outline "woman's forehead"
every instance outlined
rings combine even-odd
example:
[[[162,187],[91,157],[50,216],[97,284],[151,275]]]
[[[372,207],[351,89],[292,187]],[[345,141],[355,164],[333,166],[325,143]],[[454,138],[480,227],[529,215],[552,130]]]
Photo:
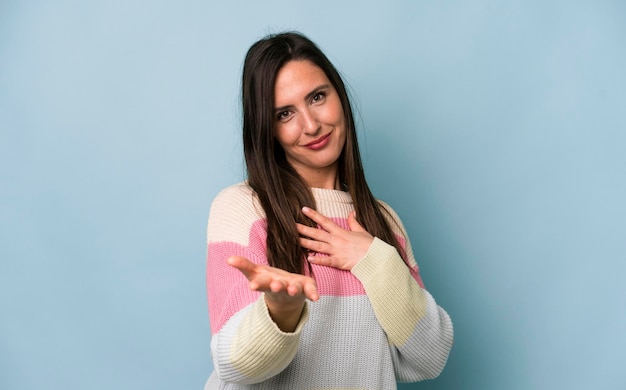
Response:
[[[275,105],[280,106],[287,104],[294,104],[288,101],[295,100],[300,100],[316,89],[325,86],[332,86],[329,79],[321,68],[309,61],[305,60],[299,61],[289,61],[279,70],[276,79],[274,89]]]

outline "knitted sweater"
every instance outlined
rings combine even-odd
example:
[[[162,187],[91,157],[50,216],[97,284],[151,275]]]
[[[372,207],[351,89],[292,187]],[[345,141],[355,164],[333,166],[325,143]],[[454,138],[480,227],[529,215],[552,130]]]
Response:
[[[349,271],[317,265],[311,265],[320,297],[317,302],[306,302],[299,324],[293,333],[282,332],[270,318],[262,293],[251,291],[244,275],[226,264],[227,257],[234,255],[242,256],[257,264],[268,264],[266,254],[266,224],[264,212],[252,189],[245,182],[224,189],[212,203],[208,225],[207,285],[211,332],[211,353],[215,368],[204,389],[396,389],[396,382],[412,382],[437,377],[444,367],[453,341],[453,328],[449,317],[424,288],[403,226],[397,215],[387,204],[381,203],[388,211],[390,223],[406,253],[406,263],[394,248],[376,237],[365,256]],[[347,218],[353,207],[350,194],[342,191],[312,188],[317,210],[348,230]]]

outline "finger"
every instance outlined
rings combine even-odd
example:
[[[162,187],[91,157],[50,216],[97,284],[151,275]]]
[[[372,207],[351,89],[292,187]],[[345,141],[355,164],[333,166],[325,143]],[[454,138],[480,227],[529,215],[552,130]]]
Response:
[[[303,289],[301,284],[296,282],[291,282],[287,287],[287,291],[288,295],[293,296],[294,296],[298,295],[302,293]]]
[[[312,301],[316,301],[319,299],[319,295],[316,284],[313,280],[312,280],[305,282],[303,288],[305,296]]]
[[[241,272],[250,280],[258,271],[258,265],[254,264],[244,257],[240,256],[232,256],[227,259],[227,264],[237,269]]]
[[[322,229],[310,227],[302,224],[297,223],[297,228],[298,232],[302,235],[318,241],[330,242],[331,238],[331,234],[326,231]]]
[[[250,278],[249,288],[254,291],[266,291],[271,289],[270,286],[273,280],[273,278],[268,274],[263,273],[255,275],[251,280]]]
[[[366,231],[359,223],[356,218],[356,211],[354,211],[349,214],[348,219],[348,224],[350,231],[359,232],[364,232]]]
[[[337,231],[337,229],[344,230],[335,223],[329,218],[306,206],[302,208],[303,213],[309,218],[315,222],[319,225],[325,230],[330,233]]]
[[[301,237],[299,240],[300,245],[304,248],[320,253],[329,254],[329,251],[331,247],[327,244],[323,242],[309,239]]]
[[[270,282],[269,286],[271,291],[275,293],[282,292],[280,291],[284,291],[287,289],[287,285],[285,281],[278,279],[274,279]]]
[[[320,256],[310,255],[307,257],[307,261],[314,264],[326,266],[332,266],[332,260],[330,256]]]

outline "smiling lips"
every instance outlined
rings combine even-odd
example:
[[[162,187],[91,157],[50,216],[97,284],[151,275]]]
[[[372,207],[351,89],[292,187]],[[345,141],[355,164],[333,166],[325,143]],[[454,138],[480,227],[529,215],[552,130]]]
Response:
[[[331,133],[329,133],[309,143],[304,145],[306,147],[313,150],[317,150],[322,148],[327,145],[328,141],[329,143]]]

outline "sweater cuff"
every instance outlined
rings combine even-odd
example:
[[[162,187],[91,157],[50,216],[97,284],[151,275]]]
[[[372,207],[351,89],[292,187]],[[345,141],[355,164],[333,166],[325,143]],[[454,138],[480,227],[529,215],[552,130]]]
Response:
[[[364,285],[380,274],[381,270],[387,267],[385,263],[393,257],[394,252],[398,253],[394,247],[381,240],[377,237],[375,237],[365,256],[353,267],[351,271]],[[406,266],[400,258],[399,260],[404,268]]]
[[[231,363],[239,372],[250,379],[249,383],[253,383],[270,378],[285,369],[297,354],[301,331],[309,316],[308,302],[306,301],[298,324],[294,332],[282,332],[271,318],[263,294],[252,306],[250,311],[238,329],[231,351]]]
[[[298,336],[301,332],[303,327],[308,320],[309,316],[309,304],[308,300],[305,300],[304,305],[298,324],[293,332],[285,332],[280,329],[272,319],[264,297],[264,293],[263,293],[256,304],[256,305],[260,306],[257,309],[262,316],[271,324],[272,328],[271,332],[279,334],[286,337],[291,337]]]
[[[361,281],[379,322],[387,334],[391,343],[397,346],[403,345],[409,338],[419,320],[425,315],[426,307],[425,294],[411,275],[408,268],[394,247],[375,237],[365,257],[352,268],[351,272]]]

